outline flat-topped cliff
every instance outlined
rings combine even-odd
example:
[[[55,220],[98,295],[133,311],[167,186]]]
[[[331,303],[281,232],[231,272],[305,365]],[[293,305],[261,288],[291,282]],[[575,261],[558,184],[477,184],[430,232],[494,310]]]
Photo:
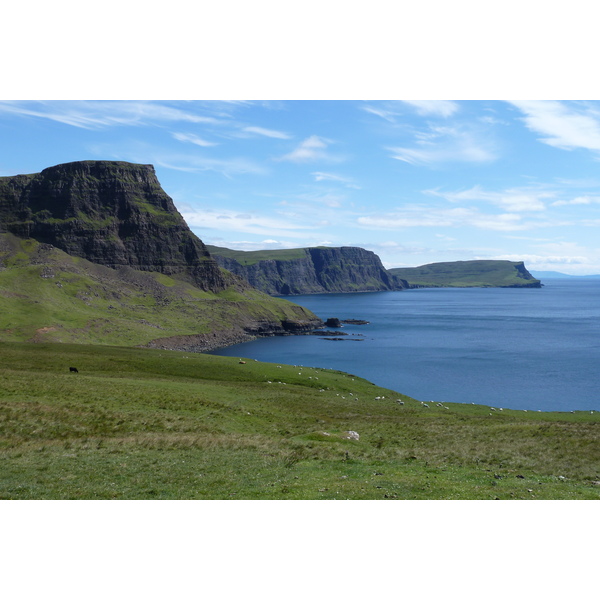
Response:
[[[400,279],[390,275],[383,266],[379,257],[373,252],[357,247],[320,247],[250,252],[238,251],[208,245],[208,250],[223,267],[244,278],[253,286],[269,294],[276,295],[295,295],[300,294],[381,291],[406,289],[408,285]]]
[[[0,178],[0,229],[24,238],[32,238],[42,243],[51,244],[69,254],[113,268],[128,266],[139,270],[154,271],[186,278],[202,289],[213,291],[226,289],[231,283],[210,255],[202,241],[193,234],[158,181],[153,166],[111,161],[83,161],[52,166],[37,174]]]

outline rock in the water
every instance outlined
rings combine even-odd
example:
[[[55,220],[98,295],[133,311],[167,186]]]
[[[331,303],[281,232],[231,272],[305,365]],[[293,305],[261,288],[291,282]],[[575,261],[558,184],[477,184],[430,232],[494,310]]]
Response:
[[[325,326],[328,327],[338,328],[343,327],[339,318],[328,318],[325,322]]]

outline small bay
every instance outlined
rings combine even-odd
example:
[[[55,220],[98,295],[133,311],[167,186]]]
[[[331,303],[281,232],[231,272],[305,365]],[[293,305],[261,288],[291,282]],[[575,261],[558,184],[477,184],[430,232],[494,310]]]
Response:
[[[442,288],[370,293],[310,295],[290,297],[292,301],[310,309],[321,318],[362,319],[369,321],[366,325],[346,325],[338,331],[348,334],[340,341],[326,340],[317,336],[297,336],[264,338],[212,352],[221,355],[245,357],[262,361],[342,370],[426,402],[466,402],[506,408],[549,411],[600,410],[599,368],[600,364],[600,279],[548,279],[540,289],[490,288]]]

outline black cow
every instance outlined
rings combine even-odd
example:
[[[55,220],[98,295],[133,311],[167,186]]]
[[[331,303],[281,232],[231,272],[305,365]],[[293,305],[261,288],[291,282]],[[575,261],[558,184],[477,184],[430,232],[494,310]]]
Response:
[[[78,373],[78,369],[74,367],[70,367],[70,372]]]

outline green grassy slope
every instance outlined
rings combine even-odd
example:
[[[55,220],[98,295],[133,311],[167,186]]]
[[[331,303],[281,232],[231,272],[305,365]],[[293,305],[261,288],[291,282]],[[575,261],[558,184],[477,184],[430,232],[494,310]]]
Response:
[[[238,251],[216,246],[205,245],[211,255],[218,255],[235,260],[245,266],[256,264],[258,262],[266,260],[290,261],[307,258],[307,250],[304,248],[287,249],[269,250],[247,251]]]
[[[317,318],[308,311],[287,301],[270,297],[252,289],[238,290],[234,287],[219,293],[205,292],[184,281],[155,272],[144,272],[126,268],[115,270],[72,257],[59,250],[31,240],[22,240],[8,234],[0,235],[0,341],[46,341],[125,345],[145,344],[155,339],[196,334],[238,332],[257,323]]]
[[[210,355],[105,346],[0,343],[0,499],[455,499],[599,499],[600,493],[599,414],[579,413],[571,414],[492,410],[484,406],[450,404],[425,408],[421,403],[347,373],[248,361]],[[359,433],[359,440],[347,439],[349,430]],[[70,365],[80,372],[69,373]]]
[[[497,260],[477,260],[473,261],[463,261],[434,263],[412,268],[394,268],[387,271],[393,275],[406,280],[412,285],[427,287],[539,287],[540,283],[538,279],[533,278],[525,268],[522,262],[517,262]]]

